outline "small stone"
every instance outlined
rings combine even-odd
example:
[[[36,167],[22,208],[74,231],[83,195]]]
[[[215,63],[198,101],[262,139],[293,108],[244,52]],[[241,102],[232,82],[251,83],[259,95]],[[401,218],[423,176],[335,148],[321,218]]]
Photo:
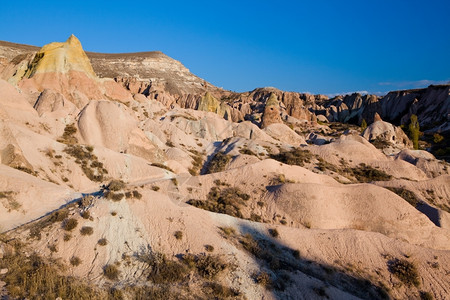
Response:
[[[6,268],[2,268],[4,269],[0,269],[0,275],[3,275],[7,273],[8,271],[8,269]]]

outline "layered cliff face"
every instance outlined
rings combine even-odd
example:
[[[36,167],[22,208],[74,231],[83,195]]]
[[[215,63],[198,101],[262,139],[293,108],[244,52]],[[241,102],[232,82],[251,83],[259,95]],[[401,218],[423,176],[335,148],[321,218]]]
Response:
[[[448,131],[450,127],[450,85],[440,85],[438,86],[429,86],[428,88],[420,89],[389,92],[385,97],[378,97],[374,95],[361,95],[356,93],[351,95],[341,96],[320,103],[314,110],[316,114],[322,114],[326,116],[329,121],[360,123],[364,118],[369,124],[374,121],[373,117],[375,113],[379,113],[382,119],[397,125],[408,124],[412,114],[416,114],[421,125],[433,131]]]

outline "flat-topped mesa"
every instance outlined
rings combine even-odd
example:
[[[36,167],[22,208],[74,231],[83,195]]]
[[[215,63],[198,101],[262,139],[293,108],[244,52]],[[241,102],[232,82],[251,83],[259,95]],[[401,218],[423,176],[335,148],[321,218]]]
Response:
[[[277,97],[274,93],[271,93],[267,101],[266,102],[264,111],[263,115],[263,119],[261,124],[261,128],[264,128],[272,124],[277,123],[282,123],[281,117],[280,114],[279,103]]]
[[[85,73],[88,77],[97,78],[88,57],[85,53],[79,40],[72,34],[67,40],[66,42],[54,42],[44,46],[38,51],[25,74],[25,78],[31,78],[36,74],[49,72],[66,73],[69,71],[77,71]]]

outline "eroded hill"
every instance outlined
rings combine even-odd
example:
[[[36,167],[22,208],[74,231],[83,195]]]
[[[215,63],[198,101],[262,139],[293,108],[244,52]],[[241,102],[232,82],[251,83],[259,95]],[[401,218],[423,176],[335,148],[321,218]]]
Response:
[[[111,299],[302,299],[321,298],[344,299],[397,299],[426,298],[446,299],[450,293],[450,171],[447,163],[422,150],[411,150],[412,143],[402,129],[377,117],[363,132],[359,126],[335,122],[345,113],[342,107],[346,104],[353,119],[368,103],[388,101],[368,97],[340,100],[267,88],[239,94],[221,90],[193,75],[179,63],[160,53],[122,54],[85,54],[79,41],[73,36],[63,43],[53,43],[40,49],[7,43],[0,44],[1,65],[0,96],[0,225],[3,233],[0,245],[0,294],[16,298]],[[339,108],[335,120],[333,107]]]

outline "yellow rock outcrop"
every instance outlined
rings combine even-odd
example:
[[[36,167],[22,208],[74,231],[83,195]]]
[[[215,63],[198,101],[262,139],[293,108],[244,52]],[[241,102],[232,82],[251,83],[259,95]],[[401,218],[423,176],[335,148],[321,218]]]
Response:
[[[44,46],[39,52],[38,51],[25,74],[25,77],[30,78],[36,74],[49,72],[64,73],[71,71],[79,71],[84,73],[90,77],[96,78],[97,77],[86,54],[84,52],[80,42],[74,35],[71,35],[66,42],[54,42]]]

